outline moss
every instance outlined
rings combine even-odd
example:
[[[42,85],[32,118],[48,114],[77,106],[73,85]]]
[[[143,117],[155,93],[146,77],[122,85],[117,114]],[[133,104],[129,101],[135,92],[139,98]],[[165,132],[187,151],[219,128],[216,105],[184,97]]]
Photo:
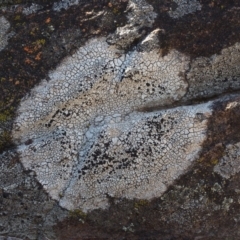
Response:
[[[10,147],[12,145],[12,141],[11,132],[9,131],[3,131],[0,135],[0,152],[1,152],[6,148]]]
[[[20,15],[16,15],[14,18],[15,21],[20,21],[21,20],[21,16]]]
[[[196,161],[200,163],[204,166],[206,166],[211,167],[216,165],[216,163],[217,165],[219,161],[218,158],[210,158],[209,160],[209,157],[203,157],[199,159]]]
[[[6,121],[10,120],[13,114],[13,112],[11,108],[9,109],[7,109],[1,112],[0,113],[0,123],[6,122]]]
[[[141,207],[147,206],[149,203],[149,201],[147,200],[142,199],[135,201],[134,206],[134,208],[139,209]]]
[[[69,212],[69,218],[73,219],[74,220],[85,220],[87,216],[86,212],[85,214],[81,209],[76,209]]]
[[[114,8],[113,11],[114,14],[120,14],[120,10],[119,12],[118,8]]]
[[[35,44],[33,45],[43,45],[41,46],[45,45],[46,41],[45,39],[39,39],[33,43]]]
[[[214,165],[218,164],[219,160],[217,159],[212,159],[211,162],[212,165]]]
[[[32,36],[35,36],[37,33],[38,35],[39,29],[38,27],[33,27],[35,28],[32,28],[29,34]]]
[[[206,167],[212,167],[219,163],[219,159],[221,159],[225,154],[225,152],[223,146],[217,145],[213,147],[209,150],[209,151],[203,154],[197,161],[201,166]]]
[[[2,128],[8,121],[11,121],[14,115],[14,107],[6,105],[11,104],[11,100],[10,102],[8,98],[5,102],[0,101],[0,127],[0,152],[4,151],[4,150],[12,145],[11,129],[6,127],[6,129]]]

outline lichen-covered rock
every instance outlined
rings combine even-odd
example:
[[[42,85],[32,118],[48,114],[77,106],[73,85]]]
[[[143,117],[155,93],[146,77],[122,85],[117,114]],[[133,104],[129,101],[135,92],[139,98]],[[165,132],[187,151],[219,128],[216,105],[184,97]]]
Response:
[[[5,17],[1,16],[0,19],[0,51],[7,45],[8,41],[8,39],[13,35],[12,31],[10,34],[8,31],[10,27],[10,24]]]
[[[169,11],[169,15],[173,18],[179,18],[187,14],[189,14],[193,13],[198,10],[201,10],[201,6],[202,7],[199,1],[197,0],[190,0],[192,1],[186,0],[175,0],[173,1],[177,4],[177,8],[173,11],[174,10]]]
[[[77,5],[82,2],[84,2],[84,0],[62,0],[54,2],[53,6],[53,10],[56,11],[60,11],[64,9],[66,10],[67,9],[72,6]]]
[[[151,27],[152,26],[157,15],[153,10],[153,7],[144,0],[130,0],[128,4],[127,12],[128,11],[129,11],[128,16],[128,22],[125,26],[117,28],[116,32],[108,37],[107,42],[108,40],[108,43],[114,44],[120,47],[121,48],[128,48],[135,41],[139,39],[145,35],[145,30],[144,32],[143,28]]]
[[[214,171],[218,173],[223,177],[228,179],[238,173],[239,173],[240,169],[240,143],[239,143],[231,145],[231,144],[226,147],[226,150],[223,157],[220,160],[218,164],[214,167]]]
[[[87,152],[80,152],[79,162],[75,172],[78,174],[72,174],[73,178],[61,198],[60,203],[63,207],[73,209],[79,207],[85,210],[108,206],[108,200],[106,196],[118,198],[136,199],[150,199],[161,196],[170,184],[176,179],[191,165],[193,160],[197,158],[200,148],[200,144],[204,141],[206,128],[207,118],[211,112],[207,105],[203,105],[192,108],[179,108],[171,110],[145,114],[133,114],[121,121],[117,120],[117,122],[104,127],[99,136]],[[96,134],[92,128],[92,133]]]
[[[39,183],[35,180],[33,172],[26,172],[19,161],[18,154],[14,151],[7,151],[0,155],[0,166],[1,170],[0,181],[0,223],[0,239],[15,239],[14,236],[22,239],[30,239],[32,240],[41,238],[45,236],[51,239],[55,239],[53,228],[56,222],[56,219],[63,220],[67,215],[66,211],[62,210],[53,200],[49,199],[49,197],[44,191]]]
[[[189,70],[186,77],[189,84],[188,92],[185,97],[185,99],[190,99],[207,97],[215,96],[224,92],[231,90],[236,90],[240,88],[240,70],[239,66],[240,56],[240,44],[236,42],[236,44],[228,48],[222,50],[221,54],[217,54],[210,57],[211,58],[201,57],[197,58],[191,62]]]
[[[53,198],[61,201],[61,205],[69,209],[80,208],[89,209],[107,205],[106,194],[121,197],[132,197],[145,198],[140,189],[134,193],[132,189],[138,182],[148,181],[153,183],[144,188],[150,188],[146,198],[157,196],[164,191],[169,184],[186,168],[190,165],[193,154],[198,152],[198,148],[192,148],[204,140],[204,130],[207,121],[200,121],[199,126],[195,126],[199,135],[192,132],[184,132],[189,123],[194,129],[194,118],[199,114],[207,115],[209,110],[202,110],[181,109],[155,115],[140,113],[131,115],[152,103],[162,106],[178,100],[185,94],[187,85],[181,73],[187,69],[189,59],[174,51],[161,59],[152,49],[150,58],[147,52],[130,51],[127,55],[107,45],[105,38],[91,41],[74,54],[71,58],[67,59],[53,72],[49,76],[49,82],[45,82],[32,91],[30,98],[24,101],[19,110],[19,116],[16,121],[13,136],[20,141],[19,151],[23,163],[26,169],[35,171],[40,182]],[[172,141],[172,149],[177,141],[184,145],[177,151],[186,163],[179,163],[179,167],[165,170],[166,176],[160,174],[163,163],[168,165],[167,160],[172,158],[166,155],[167,141]],[[141,165],[148,161],[149,149],[162,143],[163,160],[157,160],[156,167],[152,162],[144,176]],[[136,160],[141,162],[136,173],[127,167],[125,171],[120,174],[122,182],[118,180],[115,170]],[[155,122],[162,125],[162,140],[154,137],[156,133],[148,139],[146,135],[153,130],[155,119],[159,119]],[[104,143],[109,145],[113,141],[119,145],[117,152],[110,154],[110,149],[103,149]],[[166,183],[154,186],[154,180],[157,174],[161,178],[165,179]],[[105,168],[109,170],[97,175],[99,162],[101,167],[103,161]],[[150,144],[145,153],[140,146],[147,140]],[[138,135],[142,135],[136,145],[132,142]],[[89,183],[87,179],[91,179],[92,171],[95,172],[96,180],[92,179]],[[156,158],[158,154],[155,149],[151,158]],[[105,138],[103,146],[100,147],[101,137]],[[132,151],[136,153],[135,159],[131,160]],[[68,192],[71,196],[65,198],[64,192]],[[132,180],[133,173],[139,176]],[[129,188],[128,193],[123,193],[125,188]],[[93,204],[89,199],[96,197]],[[184,142],[185,135],[190,142]],[[147,129],[138,133],[139,128]],[[138,126],[137,122],[143,122],[142,126]],[[113,165],[112,160],[119,158]],[[110,156],[104,157],[108,151]],[[143,156],[139,158],[140,150]],[[176,162],[181,157],[176,156]],[[160,168],[154,173],[154,168]],[[81,179],[78,184],[75,179]],[[120,156],[125,152],[126,157]],[[90,167],[91,171],[84,171]],[[103,151],[102,158],[99,152]],[[117,180],[120,186],[115,185]],[[77,194],[75,188],[80,190]],[[169,181],[166,177],[170,174]],[[90,185],[94,185],[92,191]],[[70,193],[74,192],[75,197]],[[147,172],[152,172],[149,176]],[[71,185],[76,186],[72,189]],[[191,149],[189,153],[187,148]]]
[[[145,105],[156,102],[158,106],[163,106],[181,99],[186,93],[187,85],[183,73],[188,69],[189,59],[175,50],[165,57],[160,58],[156,51],[149,52],[130,51],[126,54],[111,46],[106,43],[106,39],[102,38],[92,40],[83,47],[78,50],[73,56],[67,59],[54,71],[49,74],[48,79],[51,81],[43,81],[37,88],[33,90],[28,100],[22,102],[18,118],[15,125],[15,130],[14,137],[18,139],[18,134],[25,138],[30,138],[34,136],[27,133],[32,127],[36,128],[36,121],[41,121],[43,117],[47,116],[51,113],[55,114],[63,104],[67,101],[67,106],[79,103],[84,113],[82,118],[80,118],[79,124],[86,124],[98,115],[106,115],[110,112],[118,112],[124,114],[139,108],[144,108]]]
[[[22,12],[23,14],[28,15],[35,13],[43,8],[43,6],[33,3],[28,7],[23,8]]]
[[[239,239],[240,218],[239,131],[240,103],[239,33],[240,5],[238,1],[166,0],[122,0],[96,1],[74,0],[21,2],[17,0],[8,0],[0,4],[0,69],[0,123],[0,140],[2,144],[2,134],[7,132],[9,142],[0,146],[0,238],[41,239],[131,239]]]

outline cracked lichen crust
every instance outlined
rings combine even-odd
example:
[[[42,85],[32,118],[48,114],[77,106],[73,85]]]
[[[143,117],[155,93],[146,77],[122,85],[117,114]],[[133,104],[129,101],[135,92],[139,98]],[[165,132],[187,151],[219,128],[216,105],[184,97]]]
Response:
[[[1,16],[0,17],[0,51],[3,50],[8,43],[8,39],[13,35],[12,31],[11,33],[8,33],[9,27],[10,29],[10,24],[5,17]]]
[[[193,13],[197,11],[201,10],[202,6],[198,0],[174,0],[174,2],[178,5],[176,9],[173,11],[169,11],[169,13],[170,17],[175,18],[179,18],[184,16],[185,15]]]
[[[113,46],[108,45],[105,38],[99,38],[90,41],[73,55],[62,62],[56,70],[50,73],[48,81],[44,80],[21,104],[18,117],[15,123],[13,136],[19,145],[18,150],[25,168],[36,172],[37,178],[51,196],[55,199],[60,200],[61,205],[69,209],[80,207],[86,210],[107,206],[107,195],[132,198],[150,198],[161,194],[169,184],[187,168],[198,151],[198,147],[204,139],[206,126],[206,120],[196,121],[200,115],[205,115],[210,111],[206,106],[181,108],[152,114],[141,112],[144,106],[154,103],[162,106],[179,100],[186,94],[187,84],[183,73],[188,69],[189,59],[175,50],[171,51],[167,56],[161,57],[156,50],[144,51],[135,50],[125,53],[118,50]],[[154,31],[141,43],[146,49],[147,41],[154,40]],[[106,143],[105,155],[97,151],[98,144]],[[149,146],[143,151],[141,145],[147,140]],[[103,169],[103,164],[112,168],[112,172]],[[157,154],[161,154],[155,162],[151,162]],[[117,170],[121,165],[126,165],[123,170]],[[143,167],[145,163],[147,171],[142,173]],[[90,180],[96,172],[96,180]],[[157,144],[162,143],[161,151]],[[108,153],[110,160],[106,161]],[[159,182],[154,178],[158,176]],[[118,181],[121,174],[122,180]],[[175,159],[170,160],[176,154]]]
[[[198,154],[201,143],[205,140],[206,132],[206,125],[208,117],[211,113],[207,105],[200,105],[198,106],[184,107],[151,113],[133,113],[124,117],[116,116],[112,123],[103,125],[94,143],[90,146],[80,153],[80,158],[84,159],[73,172],[72,178],[70,183],[60,200],[60,205],[71,209],[79,206],[85,210],[90,210],[93,208],[105,208],[108,204],[107,196],[132,199],[136,198],[141,199],[151,199],[155,197],[159,197],[167,188],[176,179],[189,167]],[[90,133],[95,134],[94,128],[91,128]]]
[[[236,42],[236,44],[230,47],[223,49],[220,54],[216,54],[211,56],[210,58],[202,57],[197,58],[191,61],[190,68],[186,75],[186,78],[189,84],[188,92],[185,97],[185,99],[190,99],[206,97],[210,97],[221,93],[228,90],[235,90],[240,89],[240,70],[239,66],[240,56],[240,44]]]
[[[43,124],[42,120],[47,117],[54,123],[61,109],[66,109],[75,105],[80,107],[82,112],[86,111],[84,121],[87,125],[92,117],[110,112],[114,113],[114,108],[118,112],[129,112],[155,102],[162,106],[180,100],[186,93],[188,85],[185,80],[184,72],[189,68],[189,58],[174,50],[164,57],[162,57],[154,50],[150,52],[144,52],[136,50],[131,51],[126,54],[107,44],[105,38],[101,38],[91,40],[83,47],[82,47],[73,55],[63,61],[57,69],[49,74],[49,79],[43,81],[40,85],[33,89],[27,100],[22,102],[19,111],[19,116],[16,122],[15,130],[19,128],[21,137],[30,138],[34,137],[35,133],[28,130],[39,126],[35,123]],[[16,130],[15,137],[19,134]],[[146,42],[144,39],[143,43],[145,46]],[[52,117],[48,115],[52,113]]]
[[[156,16],[152,7],[144,1],[131,0],[128,6],[128,23],[123,27],[117,29],[115,33],[107,37],[91,39],[71,56],[67,58],[36,87],[22,101],[15,121],[13,135],[20,157],[25,169],[34,171],[38,180],[53,199],[59,200],[61,206],[68,209],[81,208],[85,211],[108,206],[108,196],[118,197],[150,199],[161,195],[172,182],[186,171],[198,154],[205,139],[208,119],[211,114],[211,103],[157,111],[149,113],[149,109],[154,110],[203,96],[208,97],[214,94],[221,93],[231,85],[234,89],[239,87],[235,84],[235,77],[231,78],[227,84],[222,84],[222,77],[228,74],[227,68],[232,67],[238,76],[237,61],[238,57],[234,50],[230,57],[227,53],[238,44],[223,50],[221,55],[215,55],[210,58],[199,58],[191,60],[185,55],[173,49],[165,56],[161,56],[158,38],[160,29],[156,29],[147,35],[142,29],[151,26]],[[201,61],[207,61],[203,72],[198,70]],[[223,75],[217,77],[217,71],[222,71]],[[222,66],[221,62],[227,62],[226,66]],[[140,43],[131,46],[136,40]],[[228,63],[229,58],[233,60]],[[226,73],[222,70],[226,68]]]

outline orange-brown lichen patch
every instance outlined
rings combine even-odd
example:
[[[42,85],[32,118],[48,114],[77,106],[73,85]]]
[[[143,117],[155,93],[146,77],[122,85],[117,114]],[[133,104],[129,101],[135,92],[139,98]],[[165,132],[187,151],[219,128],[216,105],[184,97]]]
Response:
[[[45,21],[46,25],[47,24],[51,22],[51,18],[49,16]]]
[[[26,58],[24,62],[26,63],[24,64],[33,65],[34,65],[34,63],[31,59],[27,58]]]
[[[35,51],[28,46],[25,46],[24,49],[24,51],[30,54],[31,54]]]
[[[36,55],[35,60],[39,61],[40,59],[41,61],[42,52],[40,52]]]

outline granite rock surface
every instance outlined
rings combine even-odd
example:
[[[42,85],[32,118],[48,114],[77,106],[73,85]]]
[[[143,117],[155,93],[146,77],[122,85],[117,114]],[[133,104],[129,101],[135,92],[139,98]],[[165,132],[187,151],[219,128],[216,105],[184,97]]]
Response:
[[[28,2],[5,1],[0,3],[0,79],[2,87],[0,105],[0,167],[0,239],[114,239],[239,239],[240,193],[239,179],[240,163],[240,64],[240,35],[238,30],[240,25],[240,6],[238,1],[183,1],[153,0],[67,1],[34,1]]]

